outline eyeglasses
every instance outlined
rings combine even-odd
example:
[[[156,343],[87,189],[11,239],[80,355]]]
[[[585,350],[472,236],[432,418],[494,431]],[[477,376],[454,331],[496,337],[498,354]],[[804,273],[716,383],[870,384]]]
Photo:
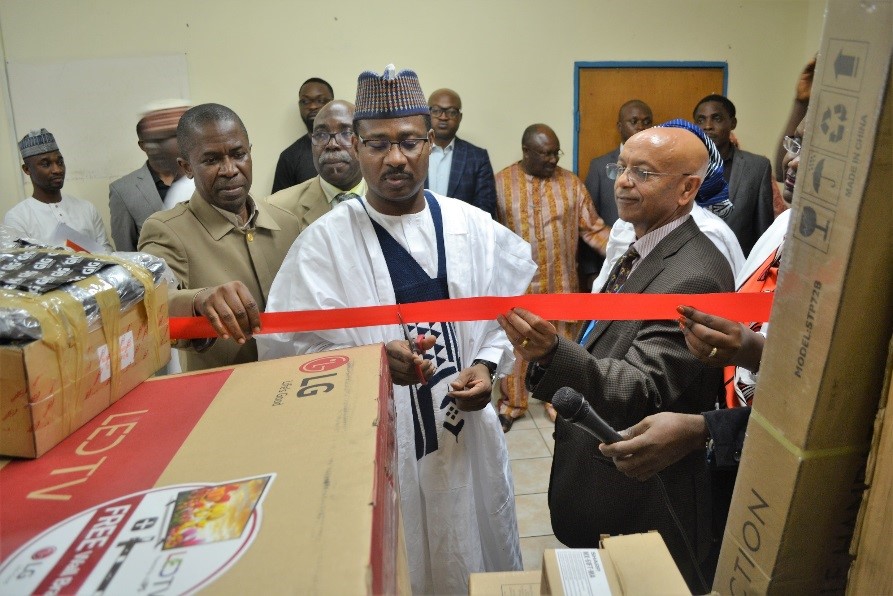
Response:
[[[640,122],[644,127],[648,128],[652,126],[652,118],[646,118],[640,119],[638,118],[634,117],[625,121],[625,122],[632,127],[636,127]]]
[[[553,157],[557,160],[561,158],[565,153],[560,149],[550,152],[543,152],[532,148],[526,147],[522,148],[528,150],[537,154],[544,159],[548,159]]]
[[[354,133],[350,129],[336,133],[331,133],[323,131],[314,131],[310,137],[313,144],[319,146],[324,146],[328,145],[331,139],[335,139],[336,143],[344,147],[350,146]]]
[[[421,152],[423,146],[430,139],[424,138],[408,138],[397,141],[391,141],[387,139],[364,139],[359,137],[360,142],[372,153],[383,156],[390,152],[391,146],[397,145],[401,153],[407,157],[417,157]]]
[[[450,119],[457,118],[461,113],[460,109],[454,108],[442,108],[438,106],[429,106],[431,116],[435,118],[439,118],[440,116],[445,115]]]
[[[802,138],[798,137],[785,136],[782,142],[783,148],[789,153],[795,156],[799,154],[801,150],[802,146]]]
[[[688,176],[691,174],[683,174],[663,173],[647,171],[635,166],[623,166],[617,163],[611,163],[606,165],[606,170],[608,178],[612,180],[616,180],[626,172],[630,179],[637,183],[644,183],[648,181],[649,176]]]

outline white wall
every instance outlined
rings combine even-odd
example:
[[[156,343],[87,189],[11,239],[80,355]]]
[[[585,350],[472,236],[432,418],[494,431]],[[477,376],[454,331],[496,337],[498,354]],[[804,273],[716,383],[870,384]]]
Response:
[[[303,0],[155,0],[149,3],[132,0],[3,0],[0,4],[0,59],[36,64],[99,58],[186,54],[192,102],[214,101],[230,106],[245,120],[254,149],[254,194],[267,194],[279,152],[305,131],[296,111],[297,86],[309,76],[322,76],[334,86],[336,97],[354,100],[356,76],[363,70],[381,71],[388,62],[417,71],[426,94],[438,87],[450,87],[462,94],[464,117],[460,135],[489,149],[495,170],[520,158],[520,133],[531,122],[546,122],[554,128],[568,153],[573,145],[574,61],[663,60],[728,61],[729,69],[728,94],[738,107],[738,136],[745,148],[772,157],[791,99],[796,75],[820,43],[824,0],[660,0],[619,2],[615,0],[377,0],[334,0],[310,3]],[[0,214],[31,190],[23,184],[13,143],[27,131],[13,131],[7,113],[8,99],[5,76],[0,109]],[[93,201],[108,220],[107,191],[109,179],[67,180],[66,192]],[[145,159],[132,140],[132,170]],[[121,129],[120,135],[135,136],[132,122]],[[68,164],[78,163],[79,155],[65,152]],[[569,154],[562,165],[572,167]]]

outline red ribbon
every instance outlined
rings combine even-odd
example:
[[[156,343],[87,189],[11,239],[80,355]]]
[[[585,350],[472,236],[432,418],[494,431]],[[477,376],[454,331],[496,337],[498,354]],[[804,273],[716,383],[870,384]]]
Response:
[[[398,307],[405,321],[428,321],[451,322],[493,319],[515,307],[524,308],[548,320],[666,320],[679,318],[676,306],[687,305],[720,317],[743,322],[768,321],[774,293],[671,294],[543,294],[508,297],[484,297],[453,299],[403,304]],[[337,309],[266,313],[261,314],[261,334],[320,330],[398,324],[397,305]],[[215,337],[216,333],[204,317],[171,317],[170,322],[170,335],[172,339],[191,339]]]

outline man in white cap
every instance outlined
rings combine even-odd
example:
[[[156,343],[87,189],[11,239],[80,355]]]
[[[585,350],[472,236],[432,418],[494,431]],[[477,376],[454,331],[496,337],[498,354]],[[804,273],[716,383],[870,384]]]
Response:
[[[177,127],[180,117],[190,108],[185,100],[166,100],[149,105],[144,109],[136,128],[139,148],[147,155],[147,161],[138,169],[111,183],[109,187],[109,205],[111,216],[111,232],[117,251],[135,251],[142,225],[151,214],[174,206],[176,192],[170,193],[176,181],[182,180],[186,187],[179,197],[183,200],[188,200],[194,191],[194,185],[178,165],[179,150],[177,142]]]
[[[383,75],[364,71],[358,81],[353,141],[367,185],[365,196],[347,201],[313,223],[297,238],[271,288],[267,311],[345,308],[489,295],[517,295],[524,292],[535,270],[528,243],[493,220],[488,213],[459,200],[423,190],[434,133],[427,103],[414,71],[396,72],[390,64]],[[510,344],[494,320],[448,323],[435,321],[407,321],[410,335],[421,336],[426,359],[412,352],[398,324],[258,337],[261,359],[385,342],[394,387],[400,496],[413,593],[466,593],[470,572],[520,570],[521,560],[510,468],[503,433],[489,399],[494,375],[510,371],[513,359]]]
[[[107,238],[103,222],[96,208],[91,203],[60,192],[64,185],[66,168],[64,160],[53,135],[46,128],[29,132],[19,143],[19,149],[23,160],[22,171],[30,177],[33,187],[32,197],[25,199],[7,212],[2,223],[21,231],[26,237],[46,243],[53,243],[57,228],[62,223],[100,245],[106,251],[110,253],[113,249]]]

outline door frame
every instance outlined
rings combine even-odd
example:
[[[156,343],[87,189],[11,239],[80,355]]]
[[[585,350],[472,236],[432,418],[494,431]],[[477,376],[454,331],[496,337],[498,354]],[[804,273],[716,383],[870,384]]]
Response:
[[[724,61],[574,61],[574,100],[573,123],[573,174],[578,174],[578,165],[579,137],[581,116],[579,107],[580,75],[582,70],[597,68],[634,68],[638,69],[647,68],[710,68],[714,69],[721,68],[723,72],[723,85],[722,94],[727,96],[728,78],[728,62]]]

